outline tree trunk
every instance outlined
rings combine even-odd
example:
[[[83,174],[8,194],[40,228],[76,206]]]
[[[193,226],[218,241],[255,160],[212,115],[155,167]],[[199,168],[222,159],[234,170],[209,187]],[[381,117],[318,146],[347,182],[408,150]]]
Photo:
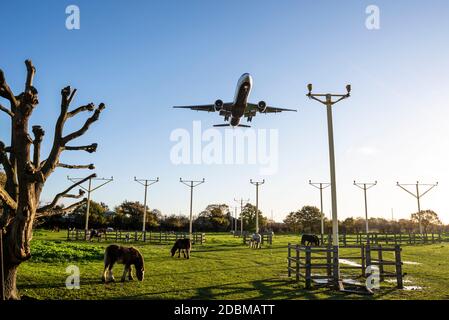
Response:
[[[5,261],[4,279],[5,281],[4,287],[5,289],[5,299],[8,300],[18,300],[21,298],[19,297],[16,285],[16,280],[18,265],[12,265]],[[0,285],[1,283],[1,277],[0,279]]]

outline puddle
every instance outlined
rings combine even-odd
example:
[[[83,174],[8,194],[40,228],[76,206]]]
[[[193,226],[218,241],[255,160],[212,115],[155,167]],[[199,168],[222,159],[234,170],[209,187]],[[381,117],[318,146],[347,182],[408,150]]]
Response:
[[[361,265],[357,263],[350,260],[344,259],[339,259],[339,261],[342,265],[343,264],[356,267],[361,267]]]
[[[356,280],[352,279],[343,279],[343,284],[359,285],[359,286],[363,285],[362,283]]]
[[[404,286],[403,290],[410,291],[414,291],[423,290],[423,288],[419,286]]]
[[[386,279],[385,282],[390,283],[397,283],[397,280],[395,279]],[[410,280],[403,280],[403,283],[412,283],[412,281]]]
[[[422,265],[422,263],[410,261],[403,261],[402,260],[403,264],[410,265]]]

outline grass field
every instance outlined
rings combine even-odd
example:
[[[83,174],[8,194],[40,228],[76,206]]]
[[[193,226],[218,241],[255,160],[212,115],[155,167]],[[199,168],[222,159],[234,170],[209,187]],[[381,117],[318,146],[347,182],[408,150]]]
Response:
[[[103,252],[105,247],[112,242],[66,242],[64,231],[59,233],[36,230],[32,244],[32,259],[20,266],[18,278],[18,286],[21,294],[38,299],[449,299],[449,244],[403,246],[403,260],[411,263],[404,264],[404,270],[407,274],[405,285],[420,286],[422,290],[397,290],[392,283],[383,283],[381,289],[372,297],[345,294],[325,289],[305,290],[302,282],[298,283],[287,277],[287,252],[286,247],[288,242],[297,243],[300,237],[292,235],[276,235],[272,247],[265,247],[260,250],[252,250],[242,245],[240,238],[234,238],[228,234],[207,234],[207,244],[194,246],[190,260],[171,258],[169,254],[170,245],[140,244],[132,244],[140,249],[145,258],[145,281],[103,284],[101,278],[103,267]],[[79,290],[68,290],[65,285],[67,274],[66,269],[70,264],[80,267],[81,281]],[[120,278],[123,268],[121,264],[114,268],[116,278]]]

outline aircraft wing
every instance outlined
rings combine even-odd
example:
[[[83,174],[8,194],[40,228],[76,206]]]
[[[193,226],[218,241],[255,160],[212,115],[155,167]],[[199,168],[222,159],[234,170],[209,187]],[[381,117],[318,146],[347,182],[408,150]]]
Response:
[[[276,108],[278,107],[267,106],[265,110],[266,111],[261,112],[262,113],[279,113],[285,111],[291,111],[296,112],[298,111],[294,109]],[[248,103],[249,111],[246,113],[255,115],[255,112],[260,112],[259,109],[257,104]]]
[[[177,108],[188,109],[198,111],[214,112],[216,111],[215,106],[215,104],[210,104],[206,105],[202,105],[186,106],[175,106],[172,108]],[[224,103],[222,109],[227,111],[232,104],[232,103]]]

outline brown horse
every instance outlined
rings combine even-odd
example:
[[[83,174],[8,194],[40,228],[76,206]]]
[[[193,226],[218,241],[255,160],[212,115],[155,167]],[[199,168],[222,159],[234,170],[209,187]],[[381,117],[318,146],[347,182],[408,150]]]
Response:
[[[177,250],[178,252],[178,258],[180,258],[181,250],[182,250],[184,257],[185,258],[189,259],[190,257],[191,243],[190,239],[186,238],[188,239],[177,239],[171,250],[171,254],[172,258],[175,254]]]
[[[142,282],[144,278],[144,260],[142,255],[136,248],[132,247],[124,247],[116,245],[110,245],[105,249],[104,262],[104,270],[102,278],[103,282],[115,281],[112,271],[112,269],[115,263],[123,264],[125,265],[124,272],[120,281],[124,282],[128,273],[128,280],[133,280],[132,273],[132,265],[134,265],[136,272],[137,279]]]

